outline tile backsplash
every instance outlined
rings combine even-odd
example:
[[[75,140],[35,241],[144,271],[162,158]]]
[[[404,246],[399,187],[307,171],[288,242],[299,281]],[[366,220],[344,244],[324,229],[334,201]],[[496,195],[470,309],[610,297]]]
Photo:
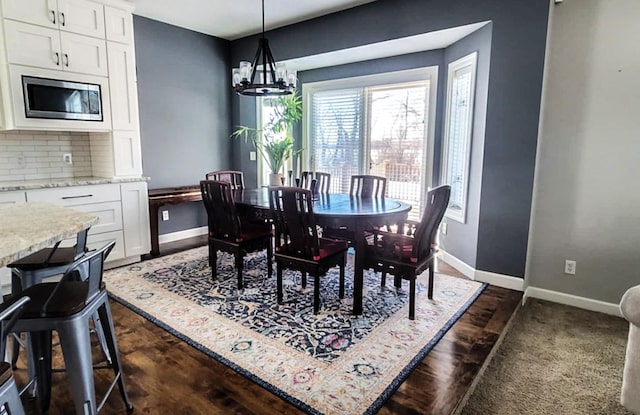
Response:
[[[0,181],[41,180],[91,176],[92,172],[90,142],[88,133],[72,132],[9,131],[0,133]],[[66,164],[62,157],[69,152],[72,156],[72,164]]]

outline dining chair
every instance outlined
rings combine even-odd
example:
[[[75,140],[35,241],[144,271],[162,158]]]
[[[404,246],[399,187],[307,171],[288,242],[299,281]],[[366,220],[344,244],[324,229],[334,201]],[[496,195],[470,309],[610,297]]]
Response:
[[[331,267],[340,266],[339,289],[339,298],[344,298],[344,292],[346,253],[348,247],[347,242],[318,237],[315,217],[313,210],[313,198],[310,190],[293,187],[270,187],[269,192],[269,202],[275,226],[275,258],[277,266],[277,300],[280,305],[283,301],[283,284],[282,277],[284,269],[292,269],[302,272],[303,289],[306,285],[306,273],[314,277],[314,287],[313,310],[314,314],[318,314],[320,301],[320,279]]]
[[[226,170],[219,170],[217,171],[210,172],[205,175],[205,179],[208,180],[227,182],[231,183],[232,190],[243,189],[245,188],[244,180],[242,171]]]
[[[382,198],[386,196],[386,185],[387,179],[383,177],[372,175],[351,175],[350,195],[365,198]]]
[[[20,398],[20,394],[14,379],[12,369],[9,363],[2,361],[0,364],[0,405],[3,409],[0,413],[12,415],[23,415],[25,412]],[[14,325],[22,312],[26,303],[30,300],[29,297],[23,296],[13,302],[0,304],[0,356],[6,356],[6,343],[7,335],[11,333]]]
[[[103,282],[104,261],[115,245],[115,241],[111,241],[99,249],[86,254],[71,264],[58,282],[45,282],[33,285],[23,291],[22,295],[32,299],[26,304],[23,314],[15,323],[14,331],[30,333],[29,352],[36,363],[35,371],[37,395],[41,410],[46,413],[50,405],[52,368],[52,332],[57,331],[62,350],[66,372],[74,402],[76,414],[96,414],[117,384],[123,401],[128,412],[132,411],[133,407],[127,394],[120,356],[118,350],[106,286]],[[106,367],[113,369],[114,378],[100,403],[96,402],[93,373],[93,361],[89,331],[89,321],[96,312],[99,316],[99,322],[105,335],[112,362]]]
[[[331,176],[329,173],[317,172],[311,172],[305,171],[301,173],[301,180],[300,187],[306,189],[311,190],[315,193],[320,193],[324,194],[329,192]],[[312,183],[315,179],[315,184],[312,189]]]
[[[428,269],[428,298],[433,299],[434,259],[437,249],[435,242],[437,231],[448,205],[451,189],[450,185],[441,185],[429,191],[427,195],[425,208],[420,222],[406,221],[403,226],[399,226],[397,233],[377,230],[373,230],[371,235],[367,239],[366,251],[364,257],[365,269],[372,269],[378,272],[382,272],[381,284],[383,288],[386,284],[386,274],[388,273],[394,276],[394,284],[396,288],[400,288],[402,278],[410,281],[409,296],[409,319],[413,320],[415,316],[415,298],[416,278]]]
[[[243,277],[242,279],[244,257],[246,253],[267,249],[267,255],[268,277],[272,276],[272,232],[270,223],[253,224],[241,221],[237,213],[233,195],[231,183],[219,181],[204,180],[200,182],[203,203],[207,212],[209,228],[209,261],[212,271],[212,278],[216,280],[217,270],[217,251],[227,252],[234,255],[237,271],[238,289],[243,289]]]

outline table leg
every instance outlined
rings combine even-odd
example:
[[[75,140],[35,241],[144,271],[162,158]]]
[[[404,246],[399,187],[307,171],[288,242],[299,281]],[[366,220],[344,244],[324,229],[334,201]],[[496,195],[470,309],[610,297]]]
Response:
[[[364,262],[365,243],[364,234],[364,229],[363,224],[356,220],[355,243],[355,253],[354,276],[353,310],[353,315],[361,315],[363,312],[363,284]]]
[[[151,256],[157,256],[160,254],[159,245],[159,238],[158,234],[159,230],[158,219],[158,213],[160,205],[150,201],[149,204],[150,226],[151,248]]]

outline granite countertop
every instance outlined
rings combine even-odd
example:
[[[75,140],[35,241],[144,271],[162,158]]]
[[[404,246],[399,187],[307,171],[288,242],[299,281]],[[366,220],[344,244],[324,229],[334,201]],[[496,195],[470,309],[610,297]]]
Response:
[[[0,205],[0,267],[17,260],[46,247],[50,246],[63,239],[75,237],[77,233],[98,222],[98,217],[72,209],[43,202],[29,202],[17,204]]]
[[[106,184],[130,182],[148,181],[150,177],[116,178],[88,177],[74,177],[72,178],[36,180],[10,181],[0,182],[0,192],[26,190],[48,188],[67,187],[85,185]]]

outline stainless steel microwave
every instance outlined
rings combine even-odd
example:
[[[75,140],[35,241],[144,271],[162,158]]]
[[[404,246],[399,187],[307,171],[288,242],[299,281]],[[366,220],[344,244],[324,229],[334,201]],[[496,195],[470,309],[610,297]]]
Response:
[[[59,119],[70,120],[103,121],[101,86],[97,84],[85,83],[36,77],[23,75],[22,79],[23,93],[25,105],[25,114],[27,118]]]

